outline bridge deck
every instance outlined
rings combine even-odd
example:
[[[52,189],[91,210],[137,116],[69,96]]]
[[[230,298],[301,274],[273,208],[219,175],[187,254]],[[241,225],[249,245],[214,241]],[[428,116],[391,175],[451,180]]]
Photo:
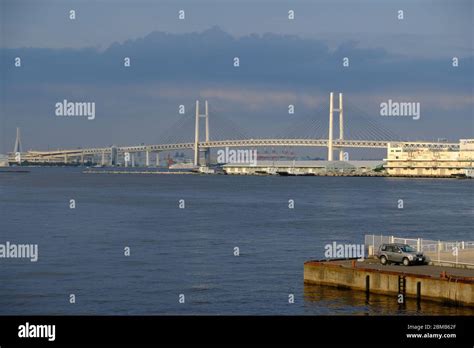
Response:
[[[291,146],[298,147],[328,147],[328,139],[243,139],[241,140],[223,140],[203,142],[199,142],[198,147],[203,148],[242,147],[255,147],[270,146],[274,147],[283,146],[287,147]],[[431,149],[448,149],[459,150],[459,143],[433,142],[412,142],[365,140],[333,140],[333,146],[335,149],[340,148],[386,148],[389,143],[393,143],[402,144],[405,148],[422,149],[426,148]],[[34,150],[26,152],[28,156],[41,158],[50,157],[78,156],[108,153],[112,152],[112,147],[102,147],[100,148],[61,149],[50,151],[38,151]],[[127,146],[120,146],[114,147],[120,152],[142,152],[165,151],[187,149],[194,149],[194,143],[179,143],[175,144],[165,144],[149,145]]]

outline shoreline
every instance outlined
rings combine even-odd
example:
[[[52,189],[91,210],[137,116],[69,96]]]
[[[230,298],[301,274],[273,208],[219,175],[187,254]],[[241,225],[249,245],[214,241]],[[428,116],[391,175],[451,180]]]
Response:
[[[131,174],[154,175],[208,175],[250,176],[264,176],[297,177],[371,177],[413,179],[452,179],[465,180],[474,179],[473,177],[465,176],[438,176],[416,175],[390,175],[386,173],[330,173],[316,173],[290,174],[285,172],[272,174],[263,172],[255,173],[205,173],[194,171],[182,170],[184,171],[168,171],[146,170],[106,170],[86,169],[81,172],[87,174]],[[40,166],[0,167],[0,173],[27,173],[31,172],[30,168],[76,168],[81,166]],[[16,169],[18,168],[26,168],[24,169]]]

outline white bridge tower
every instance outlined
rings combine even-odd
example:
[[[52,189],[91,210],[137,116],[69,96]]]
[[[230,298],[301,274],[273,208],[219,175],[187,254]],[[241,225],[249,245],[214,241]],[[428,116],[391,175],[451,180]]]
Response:
[[[329,121],[328,148],[328,161],[333,161],[333,150],[334,152],[333,143],[334,142],[333,135],[334,111],[339,112],[339,140],[344,140],[344,130],[343,107],[343,94],[339,92],[339,107],[335,109],[334,106],[334,94],[332,91],[330,94],[329,117]],[[339,160],[342,161],[344,160],[344,149],[339,148]]]
[[[205,100],[205,113],[200,115],[199,104],[199,100],[196,100],[195,121],[195,129],[194,152],[194,165],[199,167],[200,163],[200,150],[204,151],[205,159],[205,163],[206,165],[210,163],[210,149],[208,148],[204,149],[200,149],[199,146],[200,122],[200,118],[203,117],[205,118],[205,141],[208,142],[209,140],[209,115],[208,102],[209,101]]]

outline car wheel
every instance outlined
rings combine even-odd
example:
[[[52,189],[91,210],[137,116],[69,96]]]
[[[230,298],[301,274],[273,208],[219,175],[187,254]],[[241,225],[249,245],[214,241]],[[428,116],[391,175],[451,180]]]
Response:
[[[405,266],[409,266],[410,264],[410,262],[408,258],[404,258],[403,261],[403,265]]]
[[[387,258],[385,256],[381,256],[380,261],[382,265],[386,265],[387,263]]]

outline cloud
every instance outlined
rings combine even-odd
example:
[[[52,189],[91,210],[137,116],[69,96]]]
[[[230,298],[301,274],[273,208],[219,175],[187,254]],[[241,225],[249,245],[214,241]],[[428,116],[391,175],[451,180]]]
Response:
[[[356,41],[347,42],[332,51],[322,41],[301,38],[293,35],[266,34],[260,35],[254,34],[236,38],[215,27],[199,33],[173,34],[162,32],[153,32],[142,38],[114,44],[104,51],[93,49],[40,49],[36,48],[0,49],[2,57],[7,64],[5,70],[6,83],[62,82],[96,84],[134,83],[168,81],[180,82],[184,85],[204,81],[208,83],[219,82],[247,84],[260,84],[298,87],[307,88],[313,86],[323,89],[342,89],[351,91],[388,89],[465,90],[472,87],[473,57],[461,59],[459,68],[453,68],[449,59],[428,59],[400,57],[389,53],[382,49],[359,48]],[[22,69],[13,67],[14,57],[22,57]],[[131,68],[125,68],[122,63],[125,57],[131,58]],[[345,57],[349,58],[350,67],[344,68],[341,61]],[[234,57],[240,58],[240,68],[233,67]]]

